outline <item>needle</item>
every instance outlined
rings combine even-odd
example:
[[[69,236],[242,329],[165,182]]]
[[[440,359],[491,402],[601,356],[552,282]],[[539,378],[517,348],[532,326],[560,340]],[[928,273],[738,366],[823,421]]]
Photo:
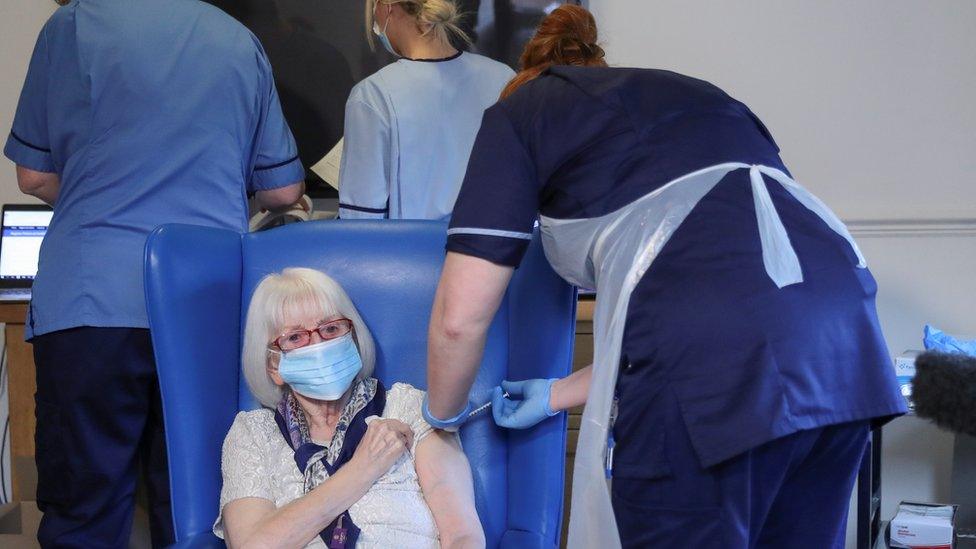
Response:
[[[473,410],[468,415],[469,418],[474,416],[486,410],[491,407],[493,401],[489,400],[489,401]],[[510,396],[508,392],[506,392],[502,395],[506,398]]]

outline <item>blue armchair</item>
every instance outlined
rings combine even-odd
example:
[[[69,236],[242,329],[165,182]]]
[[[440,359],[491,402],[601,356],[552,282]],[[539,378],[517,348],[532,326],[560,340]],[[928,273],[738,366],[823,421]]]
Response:
[[[261,233],[243,235],[216,229],[172,224],[158,228],[147,241],[145,278],[148,310],[162,395],[168,447],[172,505],[178,547],[223,546],[209,531],[218,511],[221,443],[237,412],[258,407],[240,373],[242,320],[252,291],[264,275],[293,265],[322,269],[343,285],[372,331],[377,342],[376,376],[388,385],[397,380],[425,388],[426,334],[432,301],[444,256],[445,224],[437,222],[330,221],[295,224]],[[550,548],[558,545],[562,515],[566,419],[560,416],[526,431],[506,431],[495,427],[485,413],[462,428],[462,442],[473,469],[477,505],[489,547]],[[571,368],[576,294],[549,267],[535,238],[491,327],[482,366],[471,394],[486,396],[499,380],[565,376]]]

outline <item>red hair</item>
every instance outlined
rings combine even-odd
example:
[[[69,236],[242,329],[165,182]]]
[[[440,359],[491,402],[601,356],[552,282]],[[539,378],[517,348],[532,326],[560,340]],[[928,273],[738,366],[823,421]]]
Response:
[[[542,20],[533,38],[526,44],[520,59],[520,71],[508,84],[501,93],[501,99],[508,97],[524,84],[536,78],[552,65],[597,66],[607,67],[604,50],[597,44],[597,26],[591,13],[580,6],[566,4],[559,7]]]

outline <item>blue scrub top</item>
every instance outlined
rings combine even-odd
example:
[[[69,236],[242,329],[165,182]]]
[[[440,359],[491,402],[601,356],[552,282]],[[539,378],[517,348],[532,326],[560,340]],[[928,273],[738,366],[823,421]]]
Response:
[[[28,337],[79,326],[147,328],[143,284],[143,250],[148,233],[161,224],[181,222],[246,232],[247,222],[246,193],[281,187],[304,179],[292,134],[283,118],[268,59],[256,38],[235,20],[214,7],[196,0],[77,0],[57,10],[40,32],[4,155],[22,167],[60,175],[60,191],[51,225],[42,245],[29,322]]]
[[[778,184],[766,184],[801,264],[804,282],[777,289],[765,269],[748,169],[732,171],[700,201],[662,249],[631,295],[622,348],[614,473],[618,477],[652,478],[669,473],[662,425],[670,415],[663,402],[675,402],[703,467],[713,465],[774,439],[805,429],[871,418],[884,418],[906,412],[875,310],[876,283],[868,270],[855,267],[859,261],[849,244]],[[727,161],[766,165],[786,171],[767,127],[744,105],[709,83],[667,71],[608,68],[555,67],[486,112],[450,225],[447,250],[517,267],[528,244],[538,213],[555,218],[591,218],[605,215],[686,174]]]
[[[515,73],[506,65],[473,53],[459,53],[454,57],[438,60],[400,59],[354,86],[346,105],[344,143],[339,190],[340,218],[445,219],[451,214],[484,110],[496,102],[501,91]]]

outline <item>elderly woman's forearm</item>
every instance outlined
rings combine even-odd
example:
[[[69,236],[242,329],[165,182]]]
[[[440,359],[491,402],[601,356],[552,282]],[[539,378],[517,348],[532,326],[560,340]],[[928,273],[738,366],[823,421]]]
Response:
[[[234,548],[248,549],[253,548],[284,548],[303,547],[317,536],[342,513],[362,498],[376,480],[353,463],[349,462],[315,489],[290,503],[269,513],[253,524],[241,524],[245,528],[250,527],[249,531],[243,535],[234,536],[234,532],[229,532],[228,545]],[[233,522],[228,519],[228,526],[233,527]]]

